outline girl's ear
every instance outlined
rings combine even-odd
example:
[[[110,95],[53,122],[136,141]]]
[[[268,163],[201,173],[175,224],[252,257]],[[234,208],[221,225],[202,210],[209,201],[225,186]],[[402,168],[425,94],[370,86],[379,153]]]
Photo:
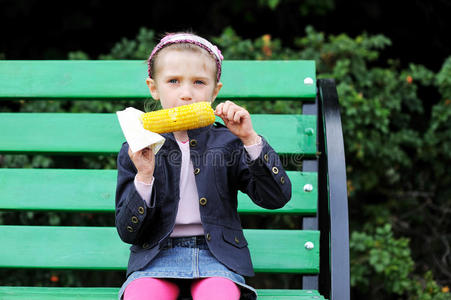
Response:
[[[154,100],[158,100],[160,99],[158,91],[155,80],[151,78],[147,78],[146,81],[147,86],[148,84],[149,90]]]
[[[221,82],[218,82],[216,85],[215,89],[214,87],[213,96],[211,102],[212,103],[213,103],[219,93],[219,92],[223,85]]]

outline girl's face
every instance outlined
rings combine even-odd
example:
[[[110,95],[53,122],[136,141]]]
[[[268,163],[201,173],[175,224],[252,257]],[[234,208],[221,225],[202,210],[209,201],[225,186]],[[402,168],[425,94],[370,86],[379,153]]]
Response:
[[[161,50],[156,61],[154,78],[147,78],[146,82],[149,87],[152,97],[156,100],[160,100],[163,108],[171,108],[189,104],[196,102],[206,101],[211,103],[216,97],[222,85],[220,82],[216,83],[216,63],[208,54],[205,50],[201,49],[204,53],[196,51],[173,49],[168,48]]]

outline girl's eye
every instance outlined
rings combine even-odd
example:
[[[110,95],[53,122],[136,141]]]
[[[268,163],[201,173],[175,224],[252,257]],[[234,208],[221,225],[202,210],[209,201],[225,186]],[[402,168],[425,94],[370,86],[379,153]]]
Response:
[[[172,84],[174,84],[178,82],[178,80],[176,79],[170,79],[168,82]]]
[[[205,83],[205,82],[201,80],[197,80],[196,79],[195,84],[199,84],[204,85]]]

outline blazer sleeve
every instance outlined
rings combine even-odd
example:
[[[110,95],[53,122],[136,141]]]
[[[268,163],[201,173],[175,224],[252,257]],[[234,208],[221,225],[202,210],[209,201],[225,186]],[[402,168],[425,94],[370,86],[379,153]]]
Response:
[[[153,186],[149,201],[149,207],[144,199],[142,199],[135,186],[134,181],[137,171],[128,154],[129,145],[124,143],[119,153],[117,160],[117,168],[118,172],[117,181],[115,203],[115,224],[120,237],[126,243],[136,244],[141,242],[144,230],[150,221],[155,211],[156,187]]]
[[[238,185],[238,189],[247,194],[255,204],[268,209],[277,209],[283,207],[291,198],[292,189],[290,181],[283,167],[278,155],[262,136],[263,147],[260,155],[255,160],[251,160],[247,152],[243,149],[240,160],[236,178],[239,178]]]

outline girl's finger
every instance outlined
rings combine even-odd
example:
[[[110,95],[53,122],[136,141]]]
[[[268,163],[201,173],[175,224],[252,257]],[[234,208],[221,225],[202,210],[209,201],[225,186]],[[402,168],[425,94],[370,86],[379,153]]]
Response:
[[[232,121],[234,120],[234,115],[235,117],[236,112],[240,110],[240,107],[236,105],[231,105],[227,113],[227,118]]]
[[[242,118],[246,116],[247,115],[246,111],[242,110],[240,110],[235,113],[234,118],[233,120],[238,123],[240,123]]]
[[[149,147],[145,148],[146,152],[145,153],[145,157],[149,160],[151,160],[153,156],[153,152],[151,148]]]
[[[142,153],[144,156],[148,156],[151,152],[151,151],[150,147],[147,147],[142,149]]]
[[[220,103],[216,108],[215,110],[215,114],[219,116],[222,114],[223,110],[224,103]]]
[[[228,101],[226,101],[223,106],[222,109],[222,114],[223,116],[227,116],[229,110],[231,106],[232,102]]]
[[[131,160],[133,161],[136,156],[136,154],[139,152],[133,152],[129,146],[128,154]]]

